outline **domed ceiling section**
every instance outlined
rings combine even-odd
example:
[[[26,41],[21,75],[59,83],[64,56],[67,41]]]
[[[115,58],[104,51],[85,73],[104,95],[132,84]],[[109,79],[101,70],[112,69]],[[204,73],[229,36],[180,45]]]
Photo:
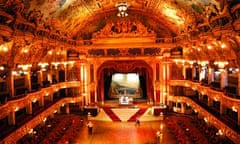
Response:
[[[9,40],[2,36],[0,39],[1,43],[5,43],[0,48],[5,46],[9,48],[9,52],[0,54],[1,59],[10,63],[19,62],[27,63],[28,61],[37,62],[42,60],[48,62],[55,58],[47,53],[56,53],[54,54],[62,58],[61,51],[65,57],[66,53],[69,49],[82,53],[87,51],[89,47],[98,48],[91,45],[85,45],[84,40],[90,40],[96,38],[97,33],[113,23],[116,24],[120,21],[126,22],[137,23],[145,30],[153,32],[156,39],[154,37],[152,44],[160,49],[160,54],[164,53],[164,39],[160,38],[166,38],[166,43],[170,43],[170,48],[179,47],[183,48],[183,58],[197,60],[201,59],[205,60],[224,59],[236,59],[240,56],[239,47],[240,38],[232,28],[233,24],[232,19],[238,15],[238,8],[234,8],[237,14],[234,17],[231,8],[235,5],[239,4],[240,2],[235,0],[123,0],[34,0],[0,0],[0,7],[2,14],[7,16],[9,20],[0,19],[0,24],[8,25],[11,30],[9,33]],[[128,16],[123,18],[117,16],[118,10],[116,6],[120,1],[128,4],[127,10]],[[15,27],[16,21],[21,21],[33,29],[28,31],[25,29],[18,36],[15,31],[20,30]],[[226,17],[229,33],[220,32]],[[39,27],[43,27],[43,31],[47,31],[45,36],[36,34]],[[226,49],[220,49],[219,39],[226,42]],[[70,45],[63,43],[70,39]],[[208,48],[208,45],[212,45],[213,49]],[[29,31],[31,31],[29,37],[26,36]],[[116,49],[109,49],[115,51],[118,47],[113,47]],[[240,28],[237,22],[235,26]],[[218,32],[214,31],[217,26]],[[101,46],[102,50],[107,47]],[[139,49],[133,52],[138,53]],[[9,54],[9,58],[4,56]],[[53,35],[56,33],[60,35]]]
[[[24,3],[25,10],[29,12],[33,11],[40,11],[41,13],[42,20],[46,21],[56,28],[67,33],[70,36],[74,38],[79,38],[79,34],[83,34],[90,33],[97,31],[105,23],[111,19],[113,20],[119,18],[115,15],[117,15],[117,11],[116,4],[122,1],[116,0],[25,0]],[[130,20],[132,18],[137,19],[144,23],[147,26],[152,28],[156,32],[159,37],[163,36],[161,33],[167,32],[168,36],[174,36],[179,34],[187,29],[187,28],[196,26],[197,22],[202,22],[207,15],[206,10],[206,6],[213,5],[216,11],[221,11],[222,8],[221,5],[224,4],[214,0],[166,0],[127,0],[123,2],[127,2],[129,6],[128,11]]]

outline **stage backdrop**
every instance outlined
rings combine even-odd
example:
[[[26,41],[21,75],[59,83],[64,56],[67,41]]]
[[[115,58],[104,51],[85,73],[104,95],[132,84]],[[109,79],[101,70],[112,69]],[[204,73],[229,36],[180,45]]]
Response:
[[[138,74],[136,73],[129,73],[125,74],[121,73],[116,73],[112,75],[112,77],[109,90],[109,98],[119,98],[122,96],[126,96],[130,98],[142,98],[142,90],[140,84],[140,79]]]

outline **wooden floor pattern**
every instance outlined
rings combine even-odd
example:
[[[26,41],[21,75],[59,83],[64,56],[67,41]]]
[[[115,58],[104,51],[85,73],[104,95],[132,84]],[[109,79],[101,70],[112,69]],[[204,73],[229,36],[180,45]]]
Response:
[[[164,128],[164,122],[159,122],[161,121],[155,122],[141,122],[140,126],[135,125],[135,122],[109,122],[97,121],[93,121],[93,133],[89,134],[86,126],[81,130],[75,140],[74,144],[160,144],[159,139],[156,134],[160,129],[160,124],[162,123]],[[175,144],[177,143],[174,137],[171,133],[168,132],[168,130],[163,128],[163,131],[162,144]]]

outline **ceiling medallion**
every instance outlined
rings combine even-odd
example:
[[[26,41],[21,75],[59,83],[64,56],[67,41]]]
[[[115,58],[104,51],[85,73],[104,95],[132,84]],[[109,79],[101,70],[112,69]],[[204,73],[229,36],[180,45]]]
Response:
[[[122,17],[127,17],[128,16],[127,9],[130,5],[126,2],[119,2],[114,6],[117,7],[118,11],[117,16]]]

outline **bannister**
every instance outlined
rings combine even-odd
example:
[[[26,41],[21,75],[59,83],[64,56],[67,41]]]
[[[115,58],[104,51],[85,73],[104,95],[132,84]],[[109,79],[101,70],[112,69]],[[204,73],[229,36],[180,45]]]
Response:
[[[216,99],[218,100],[224,105],[230,108],[232,108],[232,106],[234,106],[239,110],[240,110],[240,106],[239,108],[240,103],[240,99],[230,97],[224,94],[226,93],[220,91],[216,91],[216,90],[209,88],[211,87],[204,86],[199,83],[194,82],[187,80],[171,80],[170,82],[170,86],[180,86],[189,87],[193,89],[193,90],[197,90],[199,93],[206,94],[212,99]]]
[[[0,111],[1,111],[0,115],[0,119],[4,118],[6,116],[11,112],[17,110],[15,109],[20,109],[25,107],[28,102],[31,101],[38,100],[44,96],[52,93],[57,90],[66,88],[75,87],[80,87],[80,82],[78,81],[74,81],[70,82],[65,82],[56,84],[46,88],[43,88],[39,91],[38,91],[31,93],[27,94],[24,96],[14,100],[8,101],[3,105],[0,105]]]
[[[187,97],[183,96],[168,96],[168,101],[178,102],[182,102],[187,103],[193,108],[191,109],[197,110],[203,117],[207,118],[208,122],[213,125],[217,128],[222,130],[225,136],[226,136],[236,143],[240,143],[240,138],[239,140],[240,135],[229,127],[229,126],[226,125],[221,121],[213,115],[206,110],[200,106],[195,102],[191,99]]]
[[[46,118],[50,115],[51,115],[60,107],[64,104],[67,103],[80,102],[81,100],[81,98],[79,97],[70,97],[68,98],[63,98],[53,105],[48,108],[44,111],[39,114],[25,124],[9,135],[4,139],[0,142],[0,144],[12,144],[17,143],[18,140],[28,133],[31,129],[35,127],[39,124],[43,123]]]

